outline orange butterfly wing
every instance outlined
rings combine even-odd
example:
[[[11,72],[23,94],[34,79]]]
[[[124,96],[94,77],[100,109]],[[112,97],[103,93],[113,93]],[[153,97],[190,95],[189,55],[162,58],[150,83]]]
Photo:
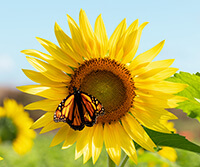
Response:
[[[94,97],[85,93],[84,94],[82,91],[81,96],[82,102],[81,100],[83,111],[84,123],[85,125],[90,127],[94,125],[96,122],[97,117],[100,115],[104,114],[104,109],[100,102]]]
[[[59,105],[56,110],[54,114],[54,121],[57,122],[65,122],[69,124],[74,130],[82,130],[84,127],[84,125],[82,121],[81,116],[79,111],[77,102],[75,100],[75,95],[73,94],[65,98]]]
[[[66,97],[58,106],[54,114],[54,121],[57,122],[65,122],[69,124],[71,128],[73,128],[75,130],[81,130],[83,129],[85,125],[90,127],[94,125],[96,122],[97,117],[104,114],[104,109],[100,102],[94,97],[83,92],[75,90],[74,93]]]

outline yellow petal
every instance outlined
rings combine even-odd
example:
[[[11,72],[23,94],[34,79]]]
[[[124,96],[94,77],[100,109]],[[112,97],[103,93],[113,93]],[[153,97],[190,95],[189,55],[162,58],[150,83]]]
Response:
[[[162,70],[166,70],[166,68],[157,68],[153,69],[149,71],[143,73],[137,76],[137,79],[144,80],[150,77],[154,76],[158,73],[164,71]]]
[[[132,76],[135,77],[136,77],[141,74],[145,73],[147,71],[147,67],[149,63],[143,63],[139,65],[134,69],[135,70],[130,71]],[[129,69],[129,66],[128,67]]]
[[[89,128],[87,128],[85,127],[82,131],[78,139],[77,138],[76,149],[75,159],[77,159],[82,155],[83,151],[87,144],[88,143],[87,138],[87,137],[89,133]]]
[[[94,128],[92,127],[85,127],[83,131],[80,135],[80,136],[77,140],[76,146],[76,150],[75,159],[78,159],[83,153],[83,163],[86,163],[92,155],[92,138],[94,130]]]
[[[83,44],[84,44],[83,38],[79,27],[73,19],[68,15],[67,16],[68,22],[72,37],[72,43],[75,50],[82,56],[86,58],[90,58],[90,57],[86,51]]]
[[[78,151],[77,148],[76,146],[75,159],[78,159],[83,153],[83,164],[85,164],[92,156],[92,139],[91,141],[92,137],[93,129],[92,127],[92,131],[89,131],[88,135],[86,135],[84,140],[86,140],[86,142],[83,148],[81,149],[83,150]]]
[[[126,31],[127,35],[129,35],[133,32],[138,29],[139,21],[137,18],[127,29]]]
[[[160,123],[161,116],[162,116],[160,112],[160,115],[156,114],[150,112],[145,110],[146,111],[141,110],[137,107],[138,108],[132,109],[130,110],[134,117],[137,118],[137,119],[140,123],[146,127],[151,129],[157,131],[165,133],[171,133],[164,125]]]
[[[168,68],[174,61],[174,59],[165,59],[167,60],[162,60],[151,62],[149,62],[143,63],[137,66],[133,69],[132,69],[131,73],[133,76],[137,76],[146,72],[152,70],[156,68]],[[129,69],[129,66],[128,67]]]
[[[177,103],[187,100],[186,98],[180,97],[178,95],[178,97],[172,94],[170,94],[163,92],[159,91],[159,89],[156,90],[140,89],[135,90],[135,91],[137,95],[134,99],[135,103],[134,104],[135,107],[138,103],[138,106],[142,106],[148,109],[147,110],[147,111],[152,112],[156,112],[160,114],[166,114],[169,120],[170,119],[177,119],[174,115],[170,115],[168,114],[169,112],[166,113],[166,110],[162,110],[165,108],[173,108],[177,106]],[[146,103],[145,104],[145,105],[142,104]],[[156,104],[160,103],[159,104],[159,105]],[[145,97],[146,95],[146,99]],[[155,100],[152,100],[153,99]]]
[[[59,43],[59,44],[63,50],[67,55],[69,55],[78,62],[82,64],[83,63],[83,59],[79,54],[74,51],[72,43],[72,39],[67,35],[64,32],[56,22],[55,25],[54,29],[56,37]]]
[[[63,50],[66,50],[66,52],[70,52],[70,50],[73,50],[72,40],[61,28],[57,23],[58,22],[55,22],[54,29],[56,37],[59,43],[59,44]]]
[[[94,44],[94,33],[91,25],[86,15],[85,11],[81,9],[80,11],[79,18],[80,29],[82,33],[85,38],[85,39],[91,48],[92,48],[92,47]]]
[[[137,164],[137,155],[133,141],[128,135],[125,131],[124,129],[119,122],[116,122],[115,127],[115,129],[117,129],[120,135],[120,143],[122,144],[120,144],[122,148],[124,151],[135,164]]]
[[[54,137],[51,143],[50,147],[52,147],[59,144],[63,141],[65,140],[66,136],[67,135],[70,128],[67,124],[66,126],[63,126],[57,133]]]
[[[83,42],[82,44],[82,38],[81,33],[79,27],[73,19],[68,15],[67,16],[68,22],[72,37],[72,39],[78,43],[80,43],[82,46]]]
[[[35,121],[31,127],[31,129],[37,129],[43,127],[48,124],[52,119],[53,121],[53,118],[54,112],[48,112],[46,113],[40,117],[37,121]]]
[[[134,49],[134,51],[137,47],[137,41],[138,43],[137,38],[139,34],[139,32],[140,31],[136,30],[134,31],[127,36],[125,41],[123,49],[124,51],[124,58],[122,62],[122,63],[126,64],[125,62],[129,59],[125,57],[130,51]],[[133,55],[132,54],[130,59],[131,61],[134,56],[135,55]]]
[[[173,114],[164,109],[164,108],[168,108],[166,107],[162,107],[167,105],[166,104],[162,105],[164,104],[157,106],[159,105],[155,106],[155,104],[142,102],[135,101],[134,105],[135,109],[136,110],[140,111],[141,110],[152,117],[152,119],[169,119],[167,120],[172,119],[177,119],[177,117]]]
[[[100,53],[99,52],[97,45],[99,45],[97,40],[89,21],[84,10],[81,9],[80,12],[79,16],[80,30],[81,31],[84,43],[85,51],[86,49],[91,58],[98,58]]]
[[[22,70],[27,77],[33,81],[37,83],[39,83],[43,85],[47,85],[57,87],[61,87],[66,86],[66,83],[59,82],[55,82],[46,77],[39,72],[38,72],[31,70],[22,69]]]
[[[160,81],[165,79],[168,78],[174,74],[178,71],[178,68],[168,68],[164,70],[163,70],[160,72],[156,74],[149,78],[147,79],[152,80],[159,80]]]
[[[140,95],[140,96],[135,98],[134,100],[135,102],[151,106],[155,107],[159,105],[160,109],[161,107],[164,108],[168,108],[169,106],[168,107],[168,102],[166,98],[164,97],[165,98],[159,97],[161,98],[153,96],[152,97],[144,96]]]
[[[44,100],[34,102],[29,104],[24,107],[24,109],[29,110],[36,110],[51,111],[55,111],[58,105],[61,101],[59,100],[55,101],[55,100],[44,99]]]
[[[172,97],[174,98],[168,99],[168,104],[170,108],[176,108],[178,105],[178,103],[188,100],[186,97],[176,96]]]
[[[83,164],[85,164],[92,156],[92,146],[91,139],[90,141],[85,148],[83,154]],[[91,137],[92,137],[92,136],[91,135]]]
[[[115,161],[115,164],[119,165],[121,156],[120,139],[119,141],[120,137],[117,129],[114,128],[114,125],[110,124],[110,125],[107,123],[105,123],[104,128],[104,136],[105,146],[109,156],[113,161],[114,163]]]
[[[176,83],[174,83],[166,81],[161,81],[157,83],[158,82],[154,83],[153,83],[146,81],[142,83],[137,83],[136,81],[135,86],[135,87],[139,89],[151,90],[163,92],[171,94],[174,94],[179,92],[186,88],[187,86],[186,84]]]
[[[84,10],[81,9],[80,12],[79,18],[80,28],[86,35],[87,33],[88,38],[93,38],[93,33],[94,35],[92,27],[90,23]]]
[[[116,55],[115,60],[121,62],[122,58],[124,54],[123,48],[121,48]]]
[[[141,36],[142,32],[142,31],[144,28],[148,23],[149,22],[144,22],[144,23],[140,25],[140,26],[136,32],[132,32],[127,38],[125,42],[124,49],[124,57],[122,61],[122,63],[127,64],[125,63],[129,63],[132,60],[136,53],[139,46]]]
[[[102,18],[101,15],[99,15],[96,20],[95,25],[94,31],[98,41],[100,42],[100,57],[104,58],[107,52],[108,48],[108,38],[105,26]]]
[[[61,122],[55,123],[52,118],[52,121],[48,123],[48,124],[43,127],[45,128],[42,128],[41,132],[40,130],[40,134],[48,132],[58,128],[60,128],[67,125],[66,124],[66,123]]]
[[[54,100],[61,100],[65,98],[68,94],[68,89],[66,87],[62,88],[56,88],[44,86],[36,85],[28,85],[24,86],[20,86],[16,88],[23,92],[31,94],[36,95],[47,98]]]
[[[29,49],[25,50],[22,50],[21,53],[28,55],[33,56],[37,58],[41,59],[47,62],[50,61],[48,62],[53,62],[53,60],[55,60],[53,57],[47,54],[34,49]]]
[[[34,68],[40,72],[45,76],[51,80],[57,82],[68,82],[72,79],[67,75],[63,73],[63,72],[56,68],[52,66],[51,65],[34,58],[30,57],[26,57],[28,61]]]
[[[36,37],[38,38],[36,38],[39,42],[53,57],[54,58],[62,63],[66,64],[67,65],[72,67],[76,67],[77,68],[79,66],[76,60],[74,59],[69,55],[68,55],[64,52],[63,51],[63,50],[51,42],[47,40],[40,38]]]
[[[109,44],[108,42],[109,48],[109,56],[110,58],[114,58],[115,56],[115,50],[117,49],[116,47],[118,42],[123,35],[126,29],[126,20],[124,19],[117,27],[111,36],[109,40]],[[120,50],[119,48],[118,50]]]
[[[164,60],[160,60],[152,62],[149,63],[146,69],[146,70],[150,70],[156,68],[168,68],[171,64],[172,66],[172,62],[173,63],[175,59],[166,59]]]
[[[76,160],[82,156],[83,155],[83,151],[79,151],[78,153],[76,148],[75,151],[75,160]]]
[[[62,71],[66,72],[68,74],[73,74],[74,72],[70,67],[66,65],[61,62],[56,60],[56,59],[49,55],[33,49],[30,49],[21,51],[23,53],[27,55],[33,56],[41,59],[47,62],[58,69],[60,69]]]
[[[125,130],[134,141],[144,148],[148,150],[153,152],[155,150],[152,148],[156,147],[156,146],[145,131],[144,130],[140,124],[128,113],[121,119],[122,121],[122,123]]]
[[[2,156],[1,158],[0,156],[0,161],[3,160]]]
[[[80,132],[72,130],[74,129],[69,128],[68,134],[65,135],[65,139],[64,143],[62,147],[62,149],[66,149],[73,145],[75,141],[80,137],[78,136],[82,133]]]
[[[92,154],[93,164],[95,164],[99,157],[103,146],[103,128],[102,124],[98,123],[99,124],[95,124],[94,127],[94,133],[92,139]]]
[[[149,50],[139,55],[133,60],[129,66],[129,70],[131,71],[135,68],[142,63],[150,62],[159,54],[162,49],[164,45],[164,42],[166,41],[163,41],[161,42]]]
[[[126,32],[124,32],[117,42],[116,44],[115,51],[114,53],[113,51],[114,59],[117,59],[115,58],[120,56],[118,56],[119,52],[121,52],[122,49],[124,51],[122,52],[124,56],[124,52],[125,50],[123,48],[125,40],[127,35]],[[120,60],[121,62],[121,59]]]
[[[174,96],[173,94],[169,94],[165,92],[161,92],[157,90],[151,90],[145,89],[147,90],[142,89],[138,89],[134,91],[136,92],[136,94],[140,96],[138,97],[144,97],[144,96],[152,98],[156,98],[166,100],[174,97]]]

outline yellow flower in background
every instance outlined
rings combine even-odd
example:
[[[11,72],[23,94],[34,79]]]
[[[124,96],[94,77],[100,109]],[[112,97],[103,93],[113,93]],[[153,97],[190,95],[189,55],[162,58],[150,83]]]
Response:
[[[175,162],[177,158],[177,154],[175,150],[176,149],[174,149],[170,147],[162,147],[162,150],[159,151],[158,154],[163,157],[173,162]]]
[[[33,139],[35,138],[35,134],[34,130],[30,129],[29,129],[33,122],[33,121],[29,116],[27,112],[24,112],[23,105],[17,104],[16,100],[11,99],[7,99],[5,100],[4,101],[4,106],[0,108],[0,143],[7,142],[12,142],[13,148],[17,153],[22,155],[31,150],[33,143]]]
[[[0,156],[0,161],[3,160],[2,156],[1,158]]]
[[[177,154],[174,148],[168,147],[162,147],[162,148],[158,153],[159,155],[173,162],[175,162],[177,158]],[[166,120],[162,120],[161,123],[166,126],[169,130],[174,132],[175,133],[176,133],[176,129],[174,128],[174,124],[173,122],[169,122]]]
[[[64,141],[62,148],[65,149],[70,147],[76,142],[75,160],[83,155],[83,163],[88,161],[92,156],[93,164],[97,161],[102,149],[104,143],[108,154],[115,163],[119,165],[121,154],[121,149],[137,164],[137,157],[134,145],[133,140],[147,150],[153,151],[156,146],[141,125],[157,131],[171,133],[161,122],[161,120],[176,119],[176,116],[164,109],[169,108],[176,107],[178,102],[186,100],[181,97],[173,95],[187,87],[183,84],[169,82],[164,80],[174,74],[178,69],[169,66],[173,63],[174,59],[170,59],[151,62],[159,54],[164,44],[164,40],[149,50],[140,54],[134,58],[138,48],[143,28],[147,25],[147,22],[140,24],[136,19],[128,28],[125,19],[119,24],[109,39],[107,35],[105,26],[103,21],[101,15],[97,17],[93,31],[85,12],[81,9],[79,17],[79,21],[80,27],[68,14],[67,17],[69,26],[71,33],[71,38],[63,32],[56,22],[55,27],[55,34],[60,47],[47,40],[40,38],[36,38],[40,43],[49,53],[48,54],[32,49],[21,51],[27,55],[28,62],[38,71],[28,70],[23,70],[27,77],[39,84],[35,85],[20,86],[18,89],[24,92],[46,98],[46,99],[29,104],[24,108],[30,110],[40,109],[47,112],[33,124],[32,128],[35,129],[43,127],[40,133],[44,133],[55,129],[60,128],[50,146],[54,146]],[[73,130],[67,123],[62,122],[54,123],[54,113],[60,102],[70,94],[74,93],[74,87],[95,97],[103,104],[105,111],[104,116],[99,116],[94,126],[90,127],[85,126],[84,130],[78,131]]]

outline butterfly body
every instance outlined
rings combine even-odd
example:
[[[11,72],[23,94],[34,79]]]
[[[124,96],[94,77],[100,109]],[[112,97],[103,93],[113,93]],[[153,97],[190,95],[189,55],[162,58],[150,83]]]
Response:
[[[65,122],[69,124],[71,128],[73,128],[75,130],[82,130],[85,126],[92,127],[96,122],[98,116],[104,114],[104,109],[101,103],[94,97],[83,92],[79,90],[74,89],[74,93],[69,95],[64,99],[62,101],[58,106],[54,114],[54,121],[57,122]]]

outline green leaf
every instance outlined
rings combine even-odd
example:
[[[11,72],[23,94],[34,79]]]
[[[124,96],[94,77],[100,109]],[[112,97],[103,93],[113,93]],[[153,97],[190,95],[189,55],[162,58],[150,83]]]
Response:
[[[200,121],[200,73],[192,74],[185,72],[180,72],[179,74],[177,73],[172,77],[168,78],[167,80],[172,82],[188,84],[188,87],[182,91],[177,94],[177,95],[185,97],[189,98],[188,99],[187,101],[181,102],[177,108],[181,109],[186,113],[187,113],[189,117],[194,118],[195,118]]]
[[[163,133],[151,130],[145,127],[144,128],[145,130],[157,146],[166,146],[170,147],[177,148],[181,149],[198,153],[200,153],[200,146],[197,145],[187,140],[185,137],[178,134],[171,133],[173,134]]]

